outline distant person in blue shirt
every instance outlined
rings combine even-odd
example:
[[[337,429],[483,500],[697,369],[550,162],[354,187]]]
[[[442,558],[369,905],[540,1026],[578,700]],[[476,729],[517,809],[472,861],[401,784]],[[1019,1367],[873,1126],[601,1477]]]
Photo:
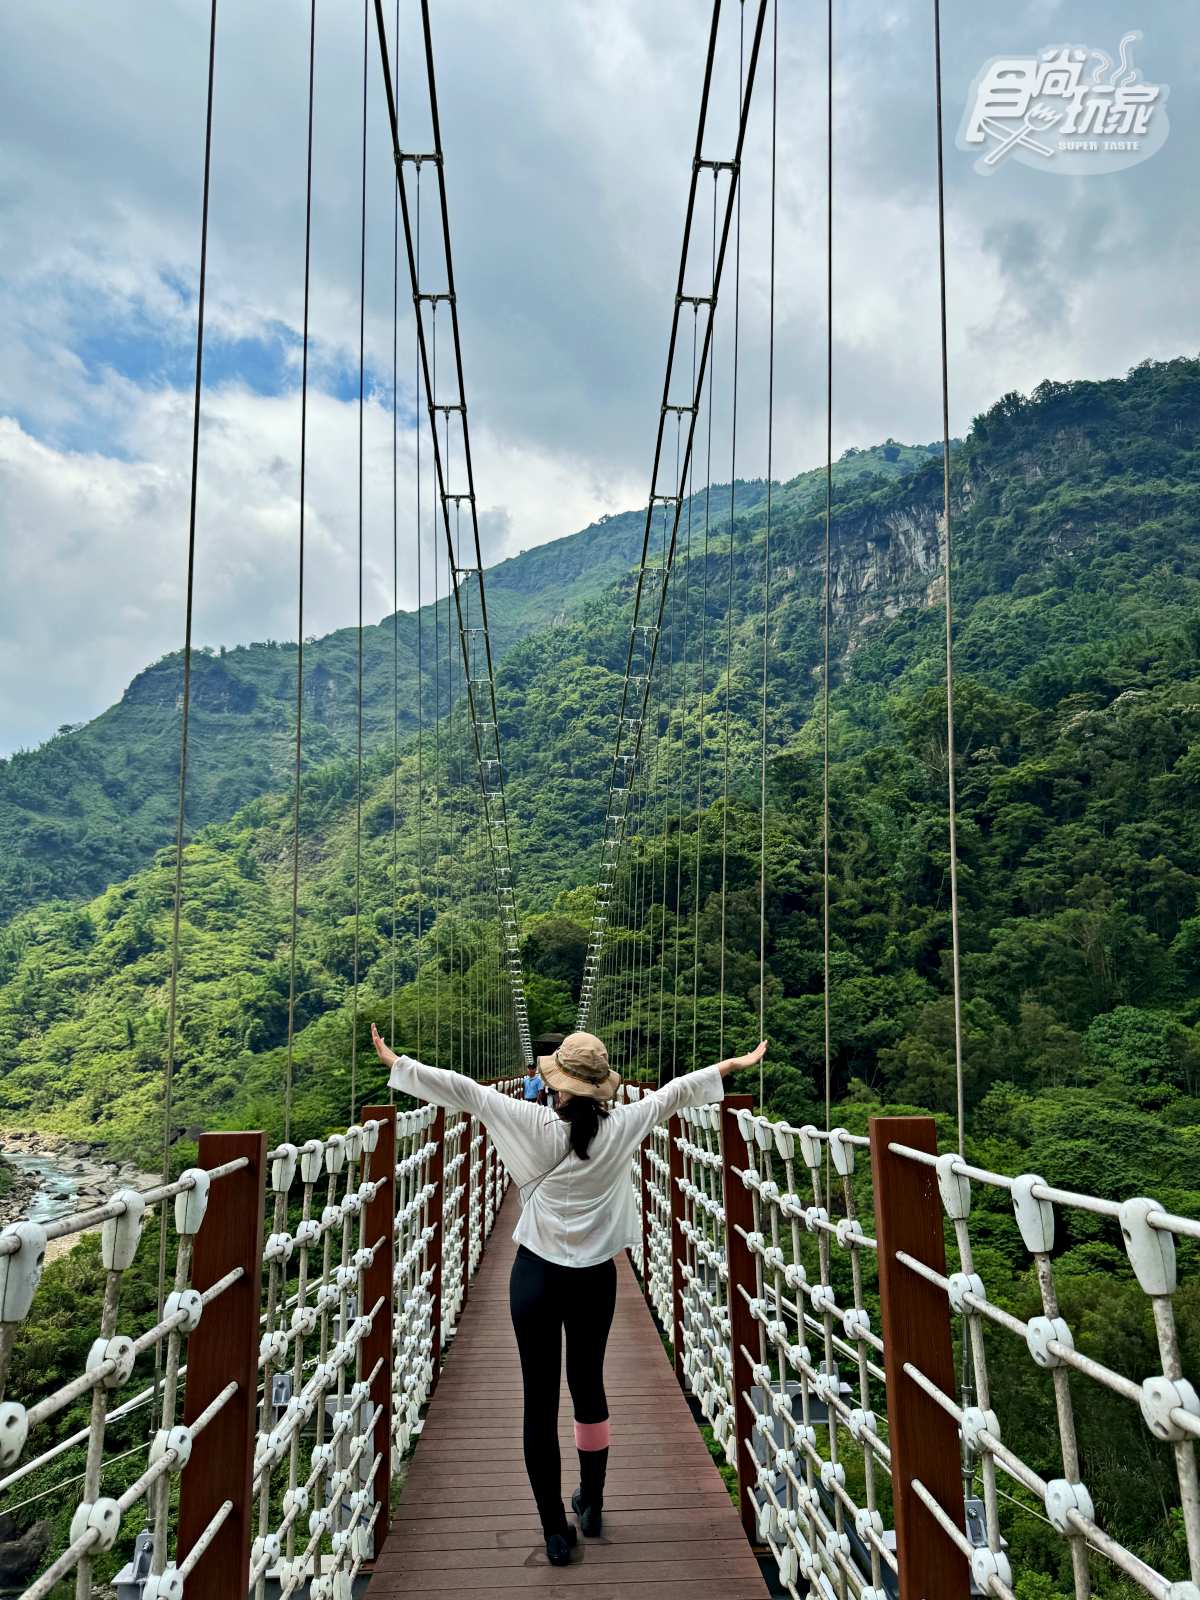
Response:
[[[524,1100],[532,1102],[537,1102],[543,1089],[543,1080],[532,1063],[527,1069],[524,1081]]]

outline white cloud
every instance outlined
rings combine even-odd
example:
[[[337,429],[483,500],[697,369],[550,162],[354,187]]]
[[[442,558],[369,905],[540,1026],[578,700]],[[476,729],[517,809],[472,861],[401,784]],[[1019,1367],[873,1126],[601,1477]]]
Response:
[[[7,96],[0,110],[0,416],[0,605],[0,750],[101,709],[145,661],[179,644],[190,444],[190,392],[208,16],[207,0],[113,0],[99,33],[91,11],[11,0],[0,19]],[[434,24],[476,481],[491,560],[643,499],[648,474],[709,10],[705,0],[528,0],[520,6],[441,0]],[[1179,114],[1164,152],[1128,174],[1066,183],[1018,167],[986,182],[947,144],[954,429],[1003,391],[1053,376],[1105,375],[1197,344],[1192,272],[1198,226],[1177,196],[1189,191],[1197,134]],[[887,435],[929,441],[940,429],[929,19],[923,0],[894,0],[886,7],[839,15],[836,45],[835,450]],[[220,10],[209,288],[214,357],[238,339],[294,340],[301,324],[307,9],[284,0]],[[357,368],[361,31],[357,8],[318,6],[308,632],[353,622],[355,606],[357,403],[342,397]],[[297,396],[256,393],[220,368],[205,400],[196,637],[217,641],[293,634],[298,431]],[[787,473],[820,459],[824,442],[824,42],[814,18],[781,5],[776,469]],[[1118,0],[1023,0],[1002,10],[948,13],[945,39],[948,140],[972,75],[989,54],[1074,37],[1112,46],[1125,25]],[[765,52],[744,171],[738,471],[761,472],[765,456],[766,146],[770,57]],[[387,375],[392,363],[392,186],[372,39],[367,346],[371,371]],[[387,396],[367,407],[367,617],[391,607],[391,427]],[[1140,62],[1185,104],[1200,76],[1190,5],[1166,0],[1148,21]],[[405,145],[427,148],[413,4],[403,0],[400,102]],[[727,297],[717,327],[714,473],[727,476],[731,309]],[[721,118],[706,154],[726,154],[735,57],[723,46],[713,94]],[[400,440],[401,516],[410,518],[414,440]],[[433,212],[425,210],[426,267],[434,279]],[[413,373],[412,334],[402,331],[401,373]],[[106,349],[126,375],[96,367]]]

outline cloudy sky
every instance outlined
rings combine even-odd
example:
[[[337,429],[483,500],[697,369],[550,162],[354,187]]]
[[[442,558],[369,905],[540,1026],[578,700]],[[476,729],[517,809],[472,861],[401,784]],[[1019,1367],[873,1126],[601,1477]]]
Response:
[[[0,754],[111,704],[136,670],[181,642],[208,12],[207,0],[112,0],[102,9],[8,0],[0,13]],[[489,562],[645,500],[707,30],[710,0],[433,0],[434,33],[477,487]],[[1055,377],[1116,375],[1138,360],[1197,350],[1199,32],[1190,0],[1015,0],[944,6],[953,429],[1001,393]],[[294,637],[308,6],[301,0],[220,1],[207,343],[198,533],[196,640],[211,643]],[[835,451],[891,436],[925,443],[940,433],[929,0],[835,0]],[[356,608],[358,308],[362,15],[358,0],[318,0],[307,634],[353,622]],[[1122,34],[1141,29],[1135,64],[1169,89],[1170,139],[1150,161],[1120,174],[1063,179],[1010,160],[986,179],[953,143],[972,80],[988,57],[1070,43],[1116,53]],[[776,471],[782,476],[820,461],[824,446],[824,6],[780,0]],[[374,40],[369,62],[366,519],[367,618],[392,609],[393,180]],[[738,473],[765,467],[767,171],[771,56],[764,53],[743,175]],[[398,460],[402,606],[415,603],[415,341],[402,277]],[[417,59],[417,0],[400,0],[401,141],[423,149],[429,136]],[[731,276],[716,331],[714,478],[730,476]],[[712,154],[720,157],[736,88],[737,0],[727,0]]]

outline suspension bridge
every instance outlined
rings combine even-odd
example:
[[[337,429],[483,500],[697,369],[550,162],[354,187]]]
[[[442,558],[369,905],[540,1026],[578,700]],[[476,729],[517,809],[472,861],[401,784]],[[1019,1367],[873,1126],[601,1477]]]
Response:
[[[867,1135],[831,1125],[829,686],[832,462],[828,459],[820,704],[823,737],[825,1126],[799,1126],[766,1115],[759,1094],[685,1111],[654,1129],[628,1176],[641,1220],[640,1243],[621,1264],[608,1384],[615,1428],[604,1537],[584,1543],[566,1568],[547,1566],[519,1456],[519,1374],[504,1300],[517,1198],[482,1119],[425,1105],[363,1102],[358,1062],[364,797],[362,666],[367,147],[369,94],[382,91],[395,183],[392,187],[395,328],[406,266],[414,316],[417,393],[426,413],[430,504],[445,553],[432,582],[446,621],[428,649],[421,642],[415,743],[416,1051],[511,1096],[522,1094],[521,1069],[533,1059],[491,624],[488,618],[429,8],[420,0],[424,144],[408,145],[400,96],[401,12],[367,0],[362,15],[362,230],[359,281],[359,611],[354,947],[347,1124],[334,1132],[296,1127],[296,928],[302,904],[303,644],[298,647],[291,835],[291,962],[282,1140],[235,1130],[200,1135],[193,1161],[178,1171],[172,1118],[180,988],[197,500],[202,491],[202,390],[218,17],[212,0],[161,1181],[48,1223],[26,1220],[0,1230],[0,1495],[16,1511],[50,1495],[74,1508],[62,1547],[47,1551],[22,1600],[106,1588],[113,1566],[120,1600],[345,1599],[365,1585],[381,1596],[525,1590],[597,1599],[787,1595],[817,1600],[1017,1599],[1006,1529],[1034,1517],[1067,1557],[1076,1600],[1095,1593],[1200,1600],[1200,1399],[1184,1368],[1179,1266],[1194,1263],[1200,1225],[1145,1196],[1102,1197],[1055,1186],[1055,1174],[993,1171],[966,1160],[953,759],[946,794],[958,1118],[951,1149],[932,1116],[874,1117]],[[680,551],[703,550],[706,584],[717,515],[703,481],[712,481],[714,350],[723,287],[731,317],[730,483],[736,481],[742,191],[750,107],[769,61],[770,170],[767,540],[762,550],[759,774],[759,1028],[765,1033],[774,391],[777,0],[713,0],[646,516],[607,785],[601,793],[591,935],[580,979],[578,1025],[612,1031],[631,1099],[695,1063],[699,960],[680,966],[686,884],[698,919],[701,831],[687,856],[680,822],[704,790],[705,733],[693,772],[679,734],[685,709],[718,730],[710,751],[724,805],[719,811],[720,974],[713,997],[725,1033],[731,643],[708,635],[670,583]],[[1119,1371],[1090,1355],[1062,1314],[1054,1259],[1061,1234],[1081,1224],[1109,1243],[1152,1322],[1157,1371]],[[1169,1474],[1161,1521],[1182,1531],[1182,1570],[1164,1572],[1159,1527],[1135,1545],[1111,1533],[1076,1422],[1082,1399],[1132,1409]],[[49,1245],[99,1231],[102,1309],[83,1368],[35,1396],[12,1392]],[[954,752],[952,556],[939,11],[933,7],[943,414],[946,746]],[[303,640],[316,5],[310,0],[297,640]],[[990,1297],[976,1261],[1004,1230],[1036,1283],[1037,1309],[1021,1318]],[[828,9],[827,403],[832,410],[833,6]],[[433,952],[450,856],[461,870],[452,892],[486,932],[468,949],[461,929]],[[399,719],[393,748],[393,947],[401,869]],[[723,143],[713,129],[714,85],[737,87]],[[1015,1399],[993,1380],[1016,1352],[1029,1371]],[[157,1248],[157,1290],[147,1313],[137,1268]],[[728,504],[727,586],[733,596],[735,505]],[[55,1478],[55,1462],[83,1449],[85,1468]],[[1030,1404],[1042,1421],[1036,1466],[1028,1441]],[[399,584],[399,504],[393,500],[394,583]],[[636,999],[654,1036],[628,1024]]]

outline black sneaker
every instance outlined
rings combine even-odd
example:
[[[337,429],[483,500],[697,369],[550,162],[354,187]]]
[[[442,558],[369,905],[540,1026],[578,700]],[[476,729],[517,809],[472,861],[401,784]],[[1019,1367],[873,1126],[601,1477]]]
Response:
[[[581,1498],[582,1492],[580,1488],[572,1494],[572,1507],[578,1517],[581,1531],[587,1537],[598,1537],[602,1531],[602,1510],[601,1506],[584,1505]]]
[[[557,1566],[565,1566],[570,1563],[571,1551],[577,1543],[576,1529],[568,1524],[565,1534],[555,1533],[546,1538],[546,1551],[549,1564]]]

